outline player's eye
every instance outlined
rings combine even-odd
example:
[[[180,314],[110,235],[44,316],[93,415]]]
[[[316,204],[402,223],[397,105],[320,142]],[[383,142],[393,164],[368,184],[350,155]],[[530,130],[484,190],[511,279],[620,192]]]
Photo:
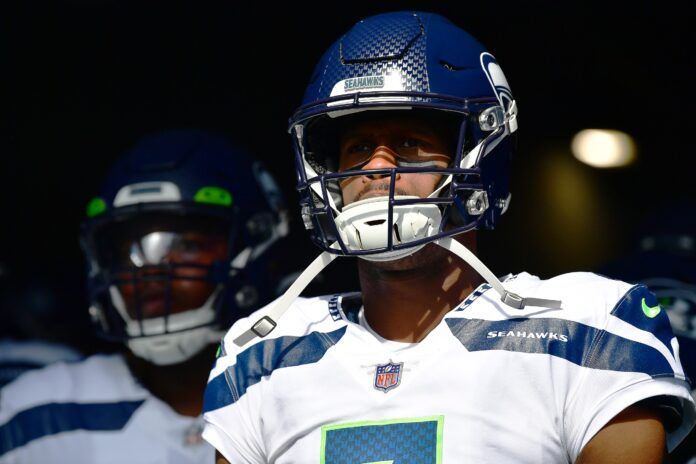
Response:
[[[372,145],[368,143],[361,142],[357,143],[354,143],[348,146],[346,150],[347,154],[354,154],[367,153],[372,150]]]
[[[344,145],[342,148],[339,166],[339,171],[351,170],[368,160],[375,148],[374,144],[368,141],[356,139]]]
[[[188,239],[184,239],[181,243],[181,250],[187,253],[195,253],[203,251],[206,247],[204,243],[198,240]]]
[[[407,137],[402,140],[399,144],[398,149],[398,154],[411,157],[414,156],[418,156],[420,152],[426,148],[427,144],[423,139],[414,137]]]
[[[402,141],[401,146],[401,147],[406,148],[416,148],[422,146],[423,142],[421,140],[414,138],[407,138]]]
[[[397,145],[397,153],[402,157],[409,160],[413,159],[418,158],[424,147],[424,143],[421,139],[413,137],[406,137],[401,140]]]

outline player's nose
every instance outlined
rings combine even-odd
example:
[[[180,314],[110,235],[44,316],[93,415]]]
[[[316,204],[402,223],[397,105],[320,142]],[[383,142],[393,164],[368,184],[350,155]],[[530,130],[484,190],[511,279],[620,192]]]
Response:
[[[141,289],[145,289],[154,291],[163,289],[171,279],[171,273],[164,266],[144,266],[136,271],[136,275],[135,276]]]
[[[376,147],[368,161],[363,167],[362,170],[385,169],[391,169],[397,167],[397,154],[386,145],[381,145]],[[377,174],[368,175],[367,177],[374,179],[389,177],[389,173]]]

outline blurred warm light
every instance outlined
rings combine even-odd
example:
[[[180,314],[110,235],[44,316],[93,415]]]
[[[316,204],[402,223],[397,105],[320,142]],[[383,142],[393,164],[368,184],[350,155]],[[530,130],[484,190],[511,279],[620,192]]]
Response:
[[[557,272],[566,272],[570,269],[597,269],[617,247],[616,226],[616,214],[612,213],[613,198],[606,198],[606,187],[602,183],[603,177],[588,169],[569,156],[567,150],[560,147],[540,154],[539,170],[536,174],[538,182],[527,183],[528,193],[533,201],[527,205],[528,210],[537,209],[540,213],[539,221],[535,221],[531,234],[535,234],[537,242],[533,248],[543,250],[540,256],[540,262]]]
[[[593,129],[587,129],[579,132],[575,135],[571,143],[571,150],[575,157],[580,161],[591,166],[599,168],[612,168],[625,166],[631,163],[635,158],[635,143],[629,135],[620,131],[615,130]]]

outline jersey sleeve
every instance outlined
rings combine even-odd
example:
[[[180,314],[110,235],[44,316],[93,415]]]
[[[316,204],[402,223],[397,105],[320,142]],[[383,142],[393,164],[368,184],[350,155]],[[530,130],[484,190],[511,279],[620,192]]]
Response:
[[[244,330],[244,320],[240,320],[230,330],[221,343],[215,365],[210,374],[204,397],[204,424],[203,438],[213,446],[232,464],[266,464],[261,437],[260,396],[252,391],[250,395],[246,388],[251,386],[240,381],[239,370],[244,369],[243,352],[232,341],[238,333]],[[260,384],[253,387],[260,388]]]
[[[613,307],[609,304],[610,313],[605,315],[604,329],[596,331],[592,339],[587,341],[583,356],[581,373],[573,387],[564,421],[569,454],[572,462],[576,460],[585,445],[598,432],[616,415],[631,405],[647,400],[664,413],[668,450],[672,451],[693,427],[696,416],[688,382],[680,363],[678,343],[672,332],[666,312],[659,307],[656,297],[642,284],[630,288]]]

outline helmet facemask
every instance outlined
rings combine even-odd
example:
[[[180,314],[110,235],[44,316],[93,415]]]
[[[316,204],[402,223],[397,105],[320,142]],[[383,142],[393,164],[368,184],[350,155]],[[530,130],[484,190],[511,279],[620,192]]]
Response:
[[[298,187],[302,196],[302,209],[303,217],[315,243],[325,250],[334,253],[359,256],[369,260],[393,260],[413,253],[429,242],[484,226],[494,213],[488,201],[489,195],[483,180],[480,165],[487,144],[504,134],[505,126],[492,127],[487,131],[481,131],[474,116],[468,111],[445,108],[402,106],[402,110],[394,111],[397,107],[390,107],[388,111],[369,111],[376,97],[372,97],[366,108],[358,108],[354,113],[329,111],[292,127],[300,182]],[[368,159],[342,166],[338,156],[340,135],[343,130],[358,121],[364,124],[390,118],[408,118],[437,129],[442,138],[448,141],[449,163],[445,165],[406,154],[394,153],[395,168],[365,170]],[[341,186],[362,176],[379,176],[385,180],[382,184],[371,184],[385,190],[381,196],[373,192],[367,193],[371,198],[344,205]],[[439,176],[439,182],[433,185],[432,191],[415,195],[402,191],[395,181],[401,176]]]
[[[92,263],[91,314],[106,338],[125,342],[135,354],[156,364],[174,364],[188,359],[207,345],[216,341],[220,334],[220,313],[226,290],[225,284],[238,270],[230,267],[234,238],[231,233],[232,227],[228,220],[213,217],[151,213],[126,215],[94,227],[88,240]]]

